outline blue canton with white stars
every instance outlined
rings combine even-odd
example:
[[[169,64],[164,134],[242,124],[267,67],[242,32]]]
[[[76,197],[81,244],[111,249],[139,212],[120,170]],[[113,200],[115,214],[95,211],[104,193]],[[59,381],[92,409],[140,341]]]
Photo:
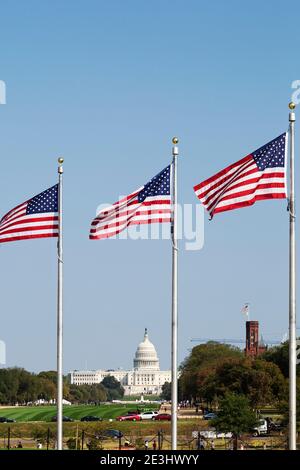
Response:
[[[150,180],[138,194],[138,202],[144,202],[147,197],[159,196],[166,195],[170,195],[170,165],[163,170],[158,174]]]
[[[53,212],[58,212],[58,183],[56,185],[48,189],[36,196],[31,199],[28,203],[26,211],[26,214],[48,213]]]
[[[264,146],[252,153],[252,155],[260,171],[264,171],[266,168],[285,167],[285,156],[286,136],[286,132]]]

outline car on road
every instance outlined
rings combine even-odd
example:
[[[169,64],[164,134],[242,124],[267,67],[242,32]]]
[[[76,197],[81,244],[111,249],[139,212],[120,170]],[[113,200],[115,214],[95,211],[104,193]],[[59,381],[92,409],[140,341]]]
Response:
[[[139,421],[141,420],[141,416],[138,414],[134,414],[136,415],[126,415],[118,416],[116,419],[116,420],[121,422],[122,421]]]
[[[63,416],[63,422],[72,422],[75,421],[71,418],[67,416]],[[56,415],[52,417],[51,420],[53,422],[57,422],[57,417]]]
[[[206,420],[212,420],[217,418],[217,414],[212,412],[204,414],[203,419]]]
[[[118,439],[123,437],[123,433],[121,431],[113,429],[105,429],[107,430],[103,430],[99,436],[101,438],[107,438]]]
[[[155,416],[158,415],[158,411],[147,411],[140,413],[139,417],[140,416],[142,420],[149,420],[153,419],[154,421]]]
[[[93,416],[85,416],[80,419],[81,422],[87,422],[102,421],[102,418],[101,417]]]
[[[165,413],[160,413],[158,414],[152,418],[152,419],[156,421],[157,419],[157,421],[162,420],[171,421],[171,414]]]
[[[0,417],[0,423],[11,423],[16,422],[16,420],[11,418],[5,417]]]

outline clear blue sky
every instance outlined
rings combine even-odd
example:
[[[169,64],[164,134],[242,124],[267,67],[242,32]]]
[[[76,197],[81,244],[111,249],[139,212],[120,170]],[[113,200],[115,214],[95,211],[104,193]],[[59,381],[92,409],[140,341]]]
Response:
[[[287,9],[280,1],[181,1],[175,0],[129,1],[11,0],[1,2],[0,57],[0,78],[7,84],[7,105],[0,106],[1,214],[55,183],[57,156],[65,156],[65,282],[64,371],[82,367],[96,368],[131,367],[133,354],[146,326],[158,351],[162,368],[170,367],[171,246],[168,241],[109,240],[93,242],[88,240],[89,225],[99,202],[110,202],[142,185],[170,162],[172,135],[180,136],[179,196],[182,203],[197,203],[192,186],[287,130],[291,82],[299,78],[299,3],[291,0]],[[260,321],[264,336],[280,339],[288,328],[288,218],[285,201],[266,201],[249,208],[218,215],[212,222],[205,221],[205,247],[199,252],[180,252],[179,356],[181,361],[189,351],[191,337],[244,337],[244,327],[241,308],[245,301],[251,302],[252,318]],[[0,247],[1,319],[0,338],[7,343],[7,366],[19,365],[33,371],[56,368],[56,240],[48,239],[4,244]]]

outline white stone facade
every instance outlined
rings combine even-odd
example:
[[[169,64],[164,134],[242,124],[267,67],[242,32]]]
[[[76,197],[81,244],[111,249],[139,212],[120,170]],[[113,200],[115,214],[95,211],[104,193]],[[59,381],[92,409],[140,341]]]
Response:
[[[119,370],[75,370],[70,373],[71,383],[77,385],[87,384],[90,385],[100,383],[107,376],[114,376],[121,384],[125,390],[125,395],[135,395],[148,394],[159,395],[162,389],[162,385],[166,382],[171,382],[171,371],[161,371],[159,367],[159,360],[154,345],[150,342],[146,328],[143,341],[139,345],[135,354],[133,363],[134,365],[133,370],[129,371]]]

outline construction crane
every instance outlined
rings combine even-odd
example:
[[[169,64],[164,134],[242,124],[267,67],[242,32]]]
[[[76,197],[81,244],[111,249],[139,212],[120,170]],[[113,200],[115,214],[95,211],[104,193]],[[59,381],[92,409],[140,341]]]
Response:
[[[195,342],[202,344],[206,343],[211,341],[226,344],[230,344],[245,345],[246,341],[246,338],[242,339],[234,338],[235,339],[229,338],[218,338],[220,339],[212,338],[191,338],[190,341]],[[282,344],[288,340],[288,335],[287,333],[282,337],[281,341],[272,339],[266,340],[261,336],[260,343],[270,346],[274,346]],[[250,303],[246,302],[241,310],[241,311],[245,316],[246,321],[250,321]],[[298,330],[300,329],[298,326],[297,329]]]
[[[226,344],[231,344],[244,345],[246,340],[245,339],[240,339],[234,338],[236,339],[228,338],[218,338],[220,339],[212,338],[191,338],[190,341],[193,342],[198,342],[199,344],[203,344],[211,341]],[[261,337],[261,342],[267,345],[273,346],[274,345],[279,345],[286,341],[284,338],[280,341],[276,340],[264,340],[262,336]]]
[[[192,342],[196,342],[202,344],[206,343],[211,341],[226,344],[231,344],[244,345],[246,341],[246,339],[232,338],[191,338],[190,341]],[[274,346],[282,344],[288,341],[288,334],[286,333],[282,338],[281,340],[269,339],[265,340],[261,334],[261,337],[260,342],[266,344],[264,345]],[[300,328],[297,327],[297,330],[300,330]]]

